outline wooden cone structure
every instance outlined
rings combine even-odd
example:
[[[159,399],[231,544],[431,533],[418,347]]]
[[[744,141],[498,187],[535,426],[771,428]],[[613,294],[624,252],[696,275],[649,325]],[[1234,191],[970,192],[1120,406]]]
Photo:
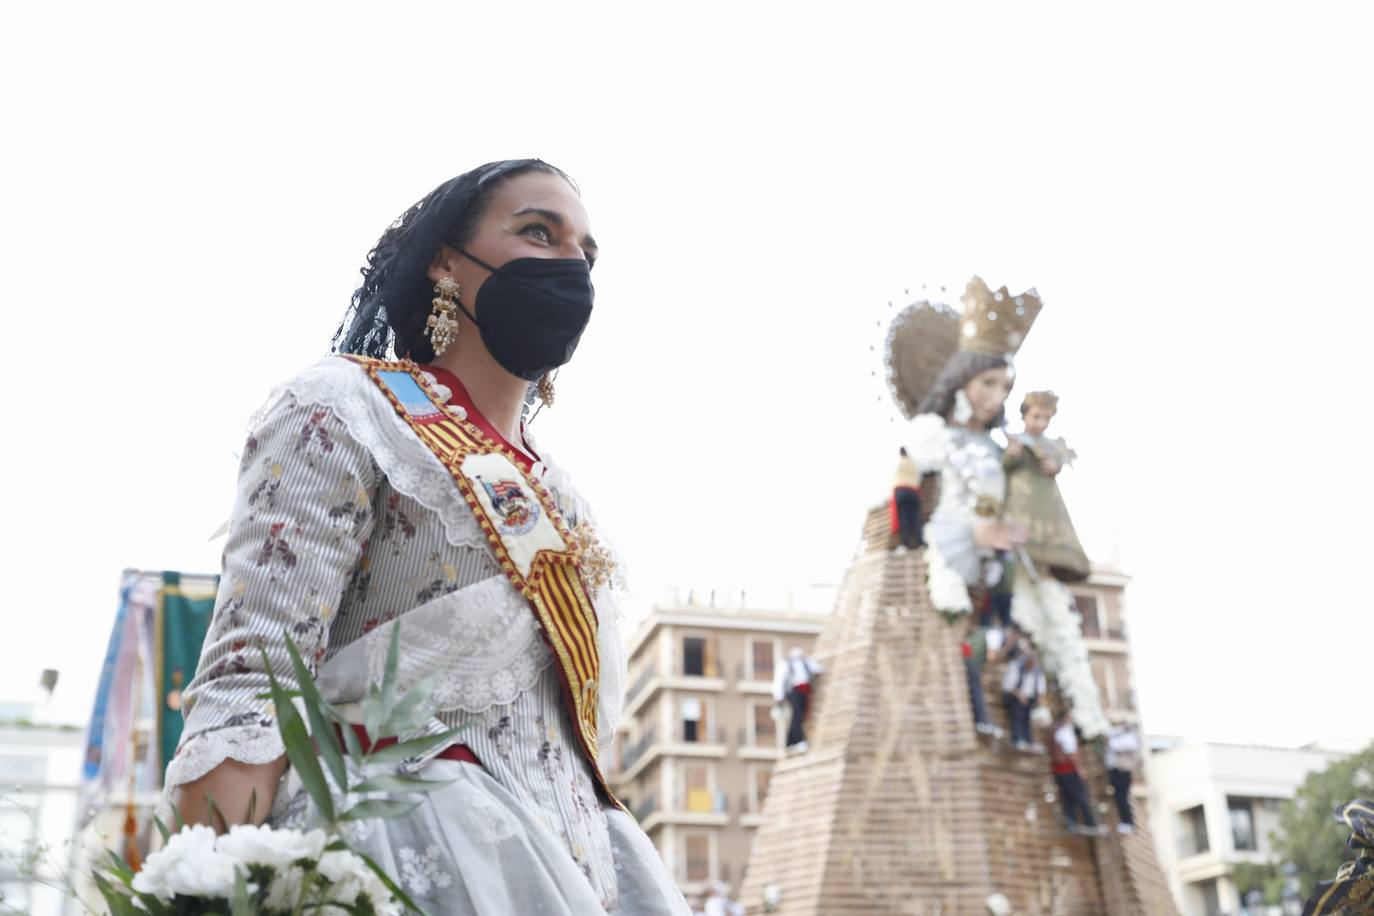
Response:
[[[816,686],[807,731],[810,750],[782,759],[774,768],[741,893],[749,914],[763,913],[765,887],[780,889],[779,916],[884,916],[888,914],[985,914],[989,895],[1001,893],[1017,916],[1076,914],[1090,916],[1158,916],[1177,912],[1157,861],[1143,810],[1137,817],[1137,833],[1090,838],[1065,832],[1047,753],[1021,753],[976,732],[961,647],[963,626],[949,624],[931,605],[925,587],[924,551],[893,552],[886,506],[869,512],[863,544],[843,583],[833,617],[819,639],[814,655],[826,671]],[[1100,822],[1114,829],[1116,818],[1104,772],[1091,748],[1084,747],[1085,774]],[[984,687],[994,721],[1010,732],[1000,705],[999,664],[984,670]]]

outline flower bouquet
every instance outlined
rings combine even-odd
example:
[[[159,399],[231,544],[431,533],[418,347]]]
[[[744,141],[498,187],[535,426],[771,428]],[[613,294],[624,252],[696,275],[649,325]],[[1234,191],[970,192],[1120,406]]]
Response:
[[[372,684],[361,704],[367,735],[398,735],[404,740],[364,753],[353,727],[341,712],[322,698],[294,642],[284,638],[299,689],[285,690],[267,665],[271,699],[288,759],[314,807],[316,825],[308,830],[256,825],[254,797],[246,821],[220,834],[207,825],[184,825],[174,809],[176,832],[154,819],[164,844],[136,872],[111,851],[108,865],[93,877],[113,916],[200,916],[301,916],[315,913],[378,916],[421,910],[373,860],[349,845],[347,826],[367,819],[405,816],[420,804],[417,794],[433,791],[449,783],[379,770],[376,765],[412,761],[451,742],[459,730],[426,734],[433,712],[423,705],[431,695],[432,683],[423,680],[401,696],[397,683],[399,626],[393,629],[381,684]],[[210,799],[211,818],[228,823]]]

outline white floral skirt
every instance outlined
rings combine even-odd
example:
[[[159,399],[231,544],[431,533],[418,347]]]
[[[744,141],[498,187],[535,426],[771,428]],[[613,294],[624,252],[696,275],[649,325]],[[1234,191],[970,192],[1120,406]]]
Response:
[[[347,829],[354,847],[372,858],[431,916],[582,916],[607,912],[622,916],[687,916],[690,911],[653,844],[629,815],[615,809],[606,810],[617,880],[617,899],[608,911],[564,845],[536,814],[477,765],[439,759],[427,763],[420,775],[432,780],[454,780],[451,785],[426,795],[421,806],[405,817],[361,822]],[[274,806],[274,822],[290,827],[309,820],[307,800],[294,779],[287,803]]]

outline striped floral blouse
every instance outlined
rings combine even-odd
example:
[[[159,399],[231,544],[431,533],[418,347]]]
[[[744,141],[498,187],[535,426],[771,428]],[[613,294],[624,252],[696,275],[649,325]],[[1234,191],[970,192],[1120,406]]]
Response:
[[[407,427],[357,364],[330,356],[278,389],[254,419],[243,453],[218,602],[196,675],[185,694],[186,730],[165,778],[169,788],[197,779],[226,759],[261,765],[284,754],[269,704],[258,698],[268,687],[260,649],[264,649],[278,677],[291,673],[281,634],[291,633],[328,700],[343,703],[358,700],[380,670],[393,622],[403,619],[401,687],[438,672],[438,720],[448,727],[466,726],[461,738],[498,782],[531,808],[567,848],[607,905],[614,905],[616,881],[605,816],[562,700],[559,678],[528,604],[501,574],[479,527],[446,470]],[[596,594],[602,667],[597,733],[608,742],[618,720],[625,663],[613,584]],[[534,467],[572,525],[588,517],[587,508],[562,473],[542,462]],[[452,393],[433,382],[442,397]]]

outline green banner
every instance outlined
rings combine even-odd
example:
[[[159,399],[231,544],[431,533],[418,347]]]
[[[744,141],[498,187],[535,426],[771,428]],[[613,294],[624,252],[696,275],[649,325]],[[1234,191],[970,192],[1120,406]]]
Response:
[[[202,588],[183,591],[179,573],[165,571],[159,597],[157,632],[158,639],[159,735],[163,771],[173,756],[183,730],[182,693],[194,676],[215,605],[215,591]]]

